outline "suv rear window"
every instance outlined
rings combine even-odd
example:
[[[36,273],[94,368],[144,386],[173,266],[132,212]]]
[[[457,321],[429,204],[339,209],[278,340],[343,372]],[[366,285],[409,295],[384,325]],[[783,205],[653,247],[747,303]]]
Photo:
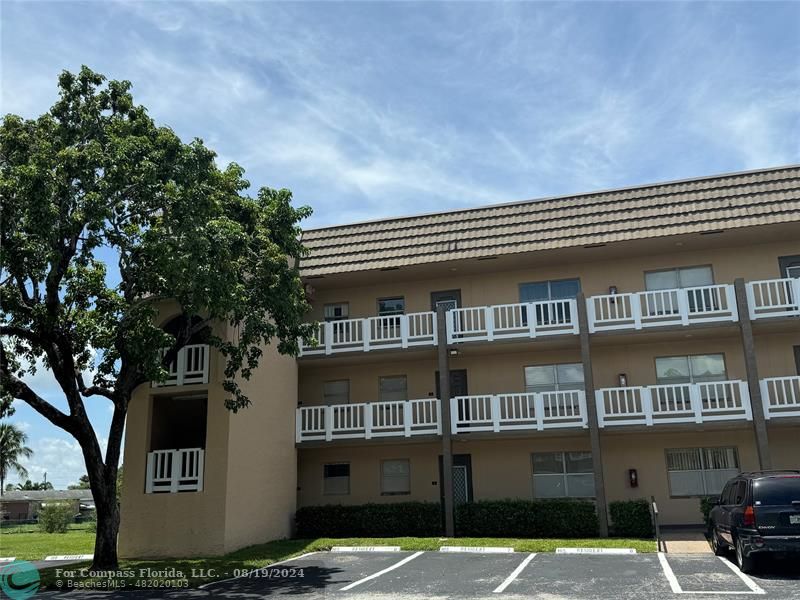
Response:
[[[788,476],[784,477],[773,477],[758,479],[753,482],[753,496],[755,505],[791,505],[792,501],[800,501],[800,476]]]

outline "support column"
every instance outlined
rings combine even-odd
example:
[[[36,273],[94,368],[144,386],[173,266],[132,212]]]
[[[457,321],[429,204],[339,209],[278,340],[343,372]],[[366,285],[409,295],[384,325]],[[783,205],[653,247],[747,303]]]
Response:
[[[586,400],[587,419],[590,439],[592,458],[596,504],[598,516],[599,532],[601,537],[608,537],[608,516],[602,460],[602,454],[593,376],[586,298],[582,291],[576,298],[578,312],[579,334]]]
[[[749,392],[755,438],[760,470],[770,470],[772,466],[766,423],[764,416],[763,404],[757,365],[755,348],[745,283],[742,278],[737,278],[734,284],[743,352]]]
[[[436,310],[437,318],[439,386],[440,391],[442,443],[442,479],[441,483],[445,517],[445,537],[454,537],[454,503],[452,469],[453,465],[451,430],[449,350],[447,342],[447,313],[443,305],[439,305]]]

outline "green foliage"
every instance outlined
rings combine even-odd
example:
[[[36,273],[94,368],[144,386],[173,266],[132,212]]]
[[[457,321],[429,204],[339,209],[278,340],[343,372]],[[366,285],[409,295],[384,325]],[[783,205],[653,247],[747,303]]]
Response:
[[[24,432],[11,423],[5,422],[0,422],[0,489],[2,489],[5,481],[10,473],[14,472],[20,477],[27,477],[28,473],[20,461],[25,458],[30,458],[33,454],[33,450],[26,446],[27,436]]]
[[[329,505],[305,507],[298,509],[295,516],[297,536],[306,538],[317,537],[344,537],[361,536],[378,537],[401,536],[435,536],[440,534],[442,529],[442,516],[440,503],[405,502],[389,504],[368,504],[347,506],[339,505]]]
[[[538,500],[510,500],[480,501],[461,505],[456,508],[456,532],[458,536],[542,538],[555,537],[584,537],[598,535],[598,521],[594,503],[587,501],[566,499]]]
[[[46,481],[40,482],[33,482],[29,479],[23,483],[17,484],[16,489],[22,491],[41,491],[54,489],[52,483]]]
[[[74,519],[74,508],[72,504],[67,502],[50,502],[40,508],[38,516],[40,530],[46,533],[65,533]]]
[[[700,498],[700,510],[703,516],[704,523],[707,525],[709,524],[709,518],[710,512],[713,507],[718,500],[720,496],[708,496]]]
[[[609,504],[609,510],[611,522],[612,535],[620,537],[653,538],[654,531],[649,502],[645,498],[625,501],[614,501]]]
[[[82,475],[79,479],[77,484],[69,485],[68,488],[69,490],[86,489],[90,489],[90,484],[89,480],[88,475]]]

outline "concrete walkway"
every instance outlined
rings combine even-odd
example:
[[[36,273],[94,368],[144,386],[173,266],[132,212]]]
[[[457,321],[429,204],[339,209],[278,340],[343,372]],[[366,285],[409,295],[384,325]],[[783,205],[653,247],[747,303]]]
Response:
[[[695,529],[689,529],[685,530],[674,530],[662,531],[662,536],[668,553],[695,554],[711,554],[712,551],[703,531]]]

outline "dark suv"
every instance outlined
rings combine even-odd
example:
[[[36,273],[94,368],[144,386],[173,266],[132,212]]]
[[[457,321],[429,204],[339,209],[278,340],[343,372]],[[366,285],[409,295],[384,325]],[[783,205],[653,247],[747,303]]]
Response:
[[[742,572],[748,573],[754,570],[756,556],[795,553],[800,560],[800,470],[745,472],[728,481],[709,515],[709,536],[715,555],[723,555],[730,547],[735,549],[737,563]]]

